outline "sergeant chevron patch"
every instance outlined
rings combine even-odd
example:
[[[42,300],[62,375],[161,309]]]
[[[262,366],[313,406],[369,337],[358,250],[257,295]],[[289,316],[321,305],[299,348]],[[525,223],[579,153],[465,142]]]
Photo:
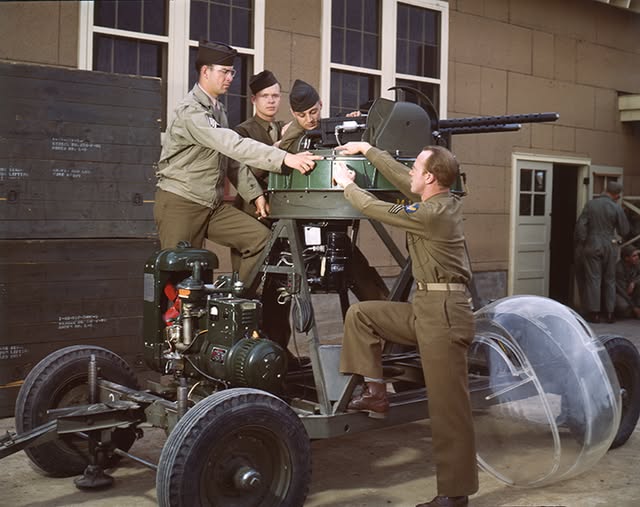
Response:
[[[396,214],[403,210],[405,205],[399,204],[393,206],[388,209],[388,213],[395,214]]]

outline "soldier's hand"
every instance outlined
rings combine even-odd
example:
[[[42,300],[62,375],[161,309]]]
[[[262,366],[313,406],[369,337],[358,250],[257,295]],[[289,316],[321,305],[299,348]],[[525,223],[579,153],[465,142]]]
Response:
[[[270,211],[270,207],[264,195],[262,195],[255,199],[254,203],[256,207],[256,214],[259,220],[260,219],[268,217]]]
[[[355,172],[347,167],[344,162],[336,162],[333,166],[333,173],[332,177],[334,182],[341,187],[344,188],[355,180]]]
[[[361,154],[366,155],[367,151],[372,147],[368,142],[364,142],[349,142],[344,145],[339,146],[334,149],[339,152],[343,155],[350,155]]]
[[[314,155],[309,151],[296,154],[287,153],[284,159],[284,164],[289,167],[298,171],[302,174],[306,174],[314,169],[316,160],[320,160],[324,157],[318,155]]]

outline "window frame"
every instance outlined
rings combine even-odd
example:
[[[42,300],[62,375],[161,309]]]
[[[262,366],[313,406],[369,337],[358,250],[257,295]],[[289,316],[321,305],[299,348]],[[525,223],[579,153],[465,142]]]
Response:
[[[94,25],[94,1],[80,2],[78,53],[78,68],[82,70],[93,70],[93,34],[103,34],[138,40],[145,40],[167,44],[167,74],[166,78],[167,96],[166,113],[167,125],[172,121],[174,109],[181,99],[186,95],[193,85],[189,80],[190,73],[189,64],[189,47],[197,47],[198,41],[189,39],[190,23],[190,0],[169,0],[168,5],[168,35],[157,35],[110,28]],[[253,19],[253,36],[254,48],[236,47],[240,54],[251,55],[253,62],[253,68],[247,68],[249,75],[264,67],[265,26],[265,0],[253,0],[254,4]]]
[[[449,25],[449,3],[441,0],[381,0],[380,61],[380,69],[372,69],[336,63],[331,63],[331,40],[332,0],[322,0],[321,51],[321,63],[320,94],[323,105],[323,116],[329,116],[331,91],[331,70],[339,70],[375,76],[380,80],[380,97],[395,99],[395,92],[387,90],[395,85],[396,79],[418,81],[439,85],[439,104],[434,104],[438,108],[439,118],[446,118],[447,110]],[[398,3],[440,11],[440,79],[397,73],[396,70],[397,11]]]

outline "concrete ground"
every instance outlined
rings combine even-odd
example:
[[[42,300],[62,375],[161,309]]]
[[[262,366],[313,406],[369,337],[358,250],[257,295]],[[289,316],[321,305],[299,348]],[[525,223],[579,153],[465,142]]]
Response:
[[[327,440],[314,441],[312,445],[313,477],[305,507],[407,507],[432,498],[436,489],[428,420],[395,427]],[[537,489],[519,489],[506,486],[485,472],[480,471],[480,491],[472,497],[471,505],[475,507],[545,507],[640,506],[640,426],[636,428],[629,441],[622,447],[608,452],[594,467],[573,479]],[[63,507],[75,506],[98,507],[150,507],[156,505],[155,472],[131,461],[123,461],[120,467],[111,472],[116,480],[114,487],[105,491],[87,492],[76,490],[71,479],[55,479],[42,477],[30,468],[26,455],[21,452],[4,459],[0,468],[0,506],[23,507]],[[162,431],[150,428],[145,430],[145,438],[135,443],[131,452],[156,463],[165,437]],[[640,326],[638,321],[626,320],[611,324],[593,325],[597,335],[612,334],[628,337],[640,348]],[[340,335],[340,319],[325,319],[321,335],[335,341]],[[0,434],[15,427],[13,419],[1,419]],[[340,315],[332,310],[329,314]]]

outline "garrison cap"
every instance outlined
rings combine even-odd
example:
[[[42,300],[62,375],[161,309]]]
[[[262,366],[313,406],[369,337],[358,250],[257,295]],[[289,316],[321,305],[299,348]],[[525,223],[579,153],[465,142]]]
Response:
[[[229,66],[233,65],[234,60],[237,54],[237,50],[225,44],[218,42],[211,42],[202,40],[199,44],[196,60],[196,68],[199,68],[204,65],[215,65],[213,64]]]
[[[292,110],[296,112],[303,112],[317,103],[320,99],[319,95],[313,87],[304,81],[297,79],[292,86],[289,96],[290,105]]]
[[[251,77],[249,81],[249,87],[253,95],[257,94],[259,92],[264,89],[274,85],[278,83],[278,80],[272,72],[268,70],[264,70],[259,73]]]
[[[611,194],[613,195],[620,194],[622,191],[622,184],[617,181],[610,180],[607,184],[606,188],[606,192]]]

